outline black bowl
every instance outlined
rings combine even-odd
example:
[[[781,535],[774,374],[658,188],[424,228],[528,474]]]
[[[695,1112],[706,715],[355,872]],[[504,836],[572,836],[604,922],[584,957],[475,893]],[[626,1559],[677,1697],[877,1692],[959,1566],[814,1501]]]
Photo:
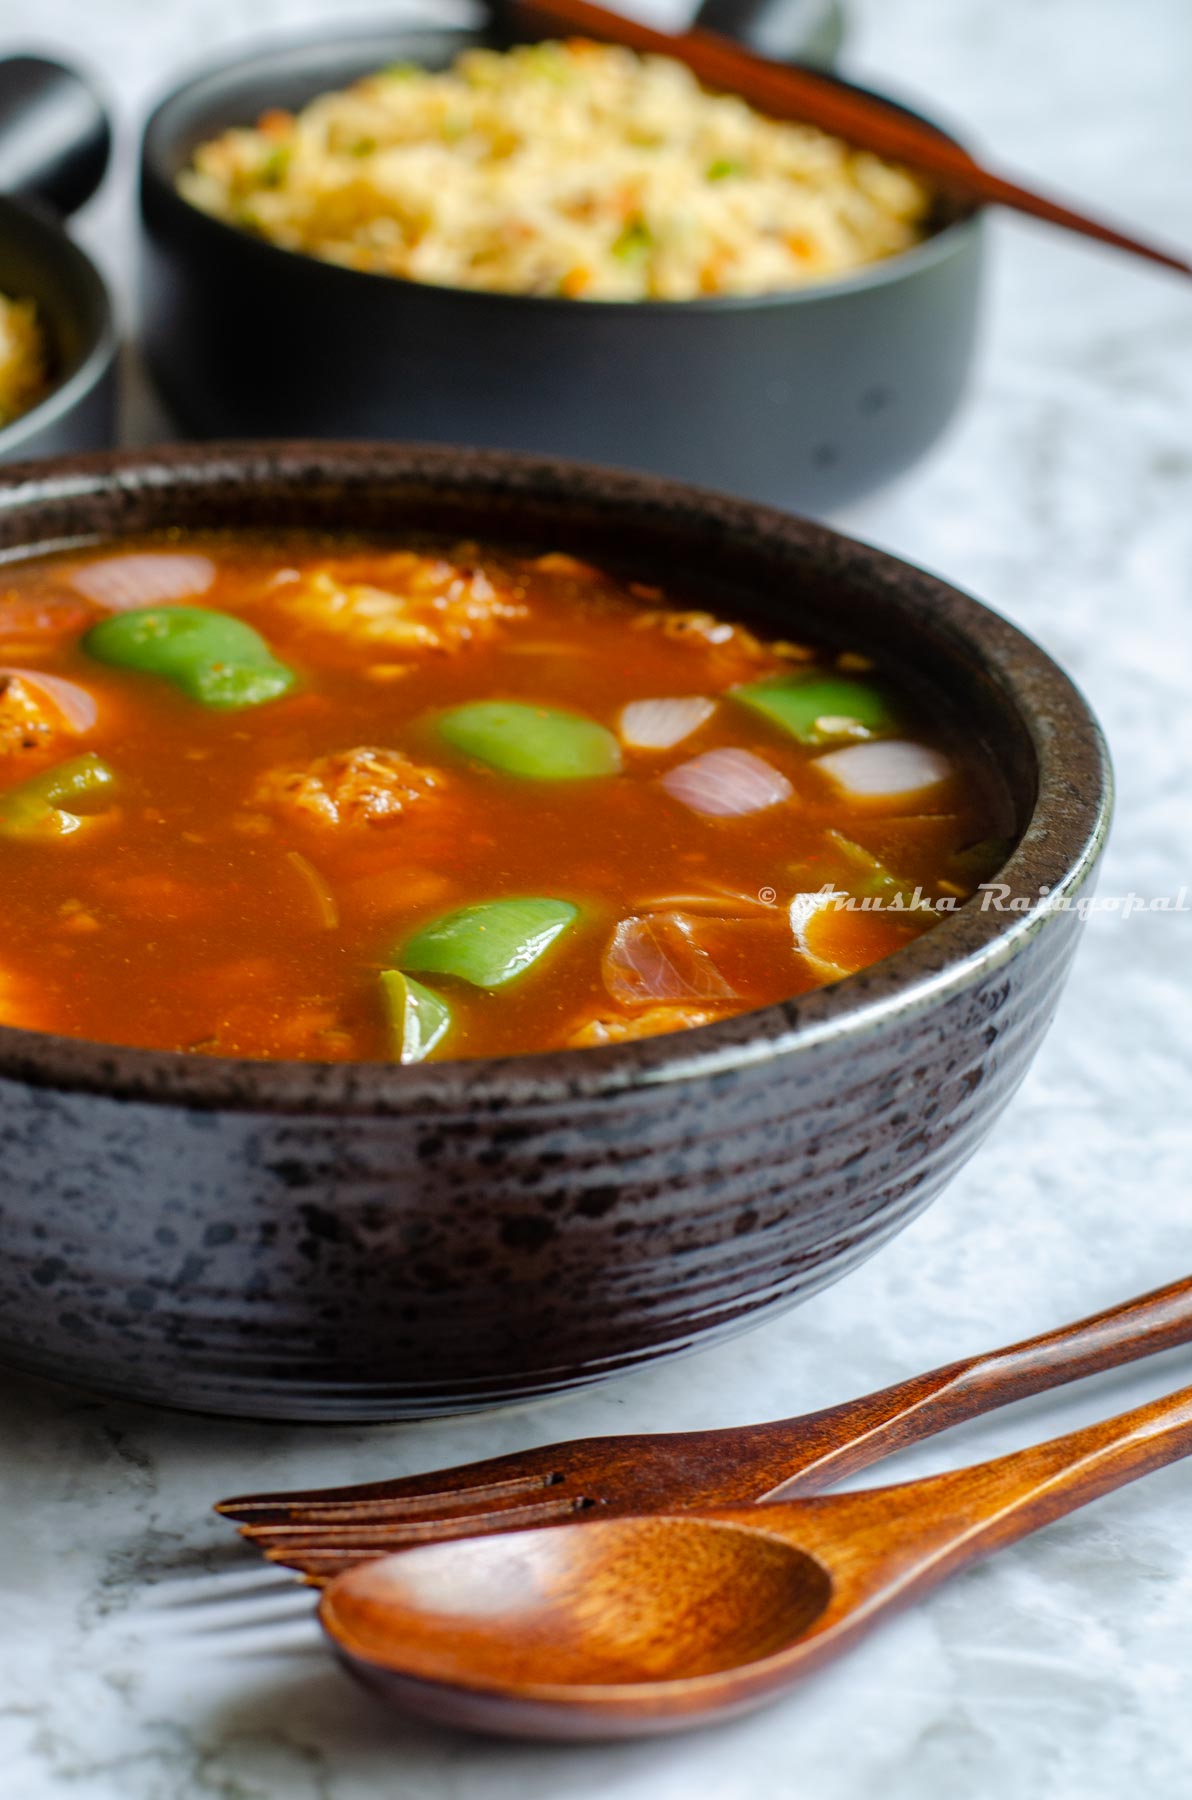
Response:
[[[43,399],[0,431],[0,462],[65,453],[110,445],[114,436],[116,337],[109,298],[98,271],[53,215],[33,201],[0,197],[0,290],[10,297],[33,298],[48,337],[52,361],[52,385]]]
[[[67,65],[41,56],[19,55],[0,59],[0,264],[0,291],[13,298],[33,298],[49,343],[51,384],[43,400],[0,431],[0,461],[97,448],[110,443],[114,434],[116,338],[110,302],[102,278],[84,252],[68,237],[59,217],[79,208],[101,183],[110,157],[111,131],[103,100],[87,78]]]
[[[940,227],[924,244],[848,278],[786,294],[680,302],[602,303],[458,290],[354,271],[283,250],[204,214],[179,196],[174,182],[199,142],[272,106],[293,107],[398,58],[441,67],[482,33],[433,27],[276,45],[192,78],[158,107],[145,131],[142,162],[144,340],[150,368],[167,403],[191,435],[324,435],[448,442],[588,458],[696,481],[772,503],[819,511],[851,499],[906,469],[935,441],[957,407],[972,356],[984,236],[978,213],[941,213]]]
[[[839,1278],[908,1222],[973,1150],[1021,1078],[1052,1015],[1079,932],[1073,902],[1089,884],[1107,828],[1110,771],[1101,737],[1080,695],[1039,648],[977,602],[889,556],[792,517],[665,482],[515,457],[376,447],[237,445],[124,454],[0,472],[0,549],[158,527],[280,526],[391,532],[409,526],[537,543],[614,560],[768,627],[867,650],[960,717],[1003,769],[1022,836],[999,880],[1024,912],[971,901],[914,944],[859,975],[812,994],[691,1032],[603,1049],[407,1067],[230,1061],[113,1047],[0,1027],[0,1359],[125,1395],[220,1412],[303,1418],[398,1418],[525,1398],[585,1382],[734,1330]]]

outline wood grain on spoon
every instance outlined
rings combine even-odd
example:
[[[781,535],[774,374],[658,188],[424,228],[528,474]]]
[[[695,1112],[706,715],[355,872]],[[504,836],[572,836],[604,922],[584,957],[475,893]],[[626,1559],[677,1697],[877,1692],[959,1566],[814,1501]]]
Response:
[[[1009,1457],[897,1487],[717,1512],[625,1518],[412,1550],[352,1569],[325,1590],[319,1619],[340,1654],[371,1686],[407,1709],[472,1729],[551,1738],[629,1737],[689,1727],[749,1710],[851,1645],[881,1620],[954,1572],[1129,1482],[1192,1453],[1192,1387],[1161,1400]]]
[[[666,55],[686,64],[704,85],[738,94],[769,116],[812,124],[861,147],[914,168],[955,200],[999,205],[1109,245],[1192,277],[1192,261],[1012,182],[985,167],[958,146],[893,106],[811,72],[767,61],[709,32],[694,30],[681,35],[668,34],[584,0],[513,0],[500,11],[521,32],[555,35],[577,35],[622,45],[640,53]]]

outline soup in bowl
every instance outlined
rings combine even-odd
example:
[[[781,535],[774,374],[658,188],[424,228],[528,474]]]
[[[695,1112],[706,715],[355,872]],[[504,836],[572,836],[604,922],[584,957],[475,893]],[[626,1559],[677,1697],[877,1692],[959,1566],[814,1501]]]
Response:
[[[659,587],[558,550],[463,542],[174,532],[170,537],[65,550],[7,564],[0,631],[0,1024],[201,1055],[412,1062],[599,1046],[703,1025],[837,981],[912,941],[966,901],[1009,851],[1014,812],[994,757],[859,651],[771,637],[688,601],[682,571]]]
[[[8,930],[0,959],[0,1199],[5,1225],[0,1344],[10,1361],[124,1393],[216,1410],[296,1417],[401,1417],[547,1392],[719,1334],[844,1274],[922,1208],[977,1142],[1022,1075],[1054,1008],[1107,822],[1109,767],[1088,709],[1047,656],[996,616],[921,572],[792,517],[641,478],[503,456],[303,445],[190,448],[19,470],[1,481],[0,891]]]

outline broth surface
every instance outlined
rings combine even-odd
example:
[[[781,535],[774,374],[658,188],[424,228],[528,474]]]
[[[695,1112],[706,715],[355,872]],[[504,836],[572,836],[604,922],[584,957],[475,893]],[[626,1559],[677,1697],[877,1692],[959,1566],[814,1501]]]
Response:
[[[899,893],[959,903],[1005,856],[1008,811],[993,770],[900,696],[862,658],[761,642],[747,630],[562,556],[477,547],[191,536],[77,549],[6,566],[0,586],[0,1022],[103,1041],[230,1056],[340,1060],[493,1055],[608,1042],[701,1023],[798,994],[877,960],[932,926],[935,912],[889,903]],[[114,660],[130,620],[178,607],[235,616],[262,636],[289,686],[254,704],[212,705],[161,674]],[[552,942],[500,985],[480,986],[435,962],[491,953],[498,924],[464,920],[426,952],[414,940],[459,909],[529,896],[575,908]],[[797,685],[831,678],[882,693],[887,716],[877,727],[829,712],[809,744],[732,690],[766,679]],[[830,767],[870,784],[882,774],[820,760],[865,745],[910,745],[908,775],[939,775],[902,793],[844,793]],[[493,740],[503,756],[607,758],[603,773],[526,774],[488,761]],[[649,736],[693,720],[691,732],[665,748],[635,745],[626,704],[676,698],[705,704],[629,716]],[[46,780],[85,757],[100,759],[105,780],[87,793],[46,798]],[[828,883],[884,910],[842,911],[814,899]],[[477,702],[513,703],[512,724],[473,714],[453,710]],[[431,1014],[445,1006],[450,1023],[429,1050]]]

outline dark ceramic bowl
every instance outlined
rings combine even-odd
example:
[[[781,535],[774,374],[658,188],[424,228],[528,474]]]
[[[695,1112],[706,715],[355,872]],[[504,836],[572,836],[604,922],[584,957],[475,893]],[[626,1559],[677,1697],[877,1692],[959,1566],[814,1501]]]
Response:
[[[645,478],[515,457],[399,448],[300,445],[184,447],[0,471],[0,549],[156,527],[288,526],[394,532],[406,525],[559,547],[626,566],[770,629],[867,649],[964,724],[999,762],[1016,806],[1021,840],[1000,878],[1029,912],[965,905],[927,936],[866,972],[817,993],[691,1032],[610,1048],[420,1066],[253,1063],[126,1049],[0,1028],[0,1358],[34,1371],[137,1398],[228,1413],[310,1419],[390,1419],[477,1407],[557,1391],[729,1333],[842,1277],[921,1211],[974,1149],[1023,1075],[1053,1012],[1078,936],[1077,912],[1039,908],[1040,887],[1071,900],[1089,886],[1108,822],[1110,772],[1098,729],[1077,691],[1038,647],[972,599],[877,551],[790,516]]]
[[[0,290],[7,295],[34,298],[49,341],[53,370],[53,385],[42,400],[0,431],[0,461],[59,455],[65,452],[100,448],[112,442],[114,432],[116,337],[106,286],[89,258],[67,235],[59,221],[35,203],[0,196]]]
[[[280,44],[198,75],[162,102],[147,126],[142,155],[143,336],[150,369],[166,402],[190,435],[395,438],[522,450],[630,466],[817,513],[851,499],[905,470],[935,441],[958,405],[972,357],[984,236],[979,215],[941,212],[938,230],[919,247],[845,279],[785,294],[679,302],[600,303],[451,289],[351,270],[277,248],[200,211],[179,196],[174,181],[200,142],[273,106],[294,107],[397,59],[439,67],[485,35],[453,28],[393,28],[363,36]]]
[[[60,219],[84,204],[103,180],[109,158],[112,134],[103,101],[87,78],[62,63],[41,56],[18,55],[0,61],[0,293],[35,300],[50,352],[52,384],[42,401],[0,431],[0,462],[98,448],[113,441],[117,338],[104,281],[83,251],[68,237]]]

